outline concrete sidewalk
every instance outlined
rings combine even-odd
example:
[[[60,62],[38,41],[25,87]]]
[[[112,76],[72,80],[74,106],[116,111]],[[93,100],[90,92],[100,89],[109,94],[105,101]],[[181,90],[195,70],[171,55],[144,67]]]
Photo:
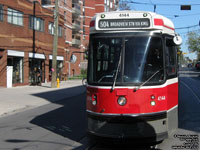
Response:
[[[70,80],[66,81],[62,81],[60,84],[60,88],[51,88],[51,82],[42,84],[42,86],[23,86],[11,88],[0,88],[0,117],[1,117],[12,114],[29,109],[36,107],[38,107],[49,103],[54,102],[80,94],[85,92],[85,87],[82,86],[82,81],[80,80]]]

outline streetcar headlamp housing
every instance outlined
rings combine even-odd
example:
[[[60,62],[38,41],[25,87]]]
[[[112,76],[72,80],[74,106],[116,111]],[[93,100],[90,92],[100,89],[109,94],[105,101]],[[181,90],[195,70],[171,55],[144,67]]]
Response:
[[[97,95],[93,95],[92,98],[92,105],[95,105],[93,106],[97,105]]]
[[[121,106],[122,106],[126,105],[127,101],[127,100],[124,96],[120,96],[117,101],[119,102],[117,103]]]
[[[155,98],[155,96],[153,95],[151,95],[151,99],[154,100]]]
[[[155,106],[156,104],[156,102],[154,101],[149,102],[151,103],[151,106]]]
[[[101,18],[105,18],[105,14],[101,14]]]
[[[147,17],[147,15],[149,14],[145,13],[144,12],[143,17]]]
[[[97,103],[96,99],[95,101],[94,99],[92,102],[92,106],[93,104],[95,106]]]

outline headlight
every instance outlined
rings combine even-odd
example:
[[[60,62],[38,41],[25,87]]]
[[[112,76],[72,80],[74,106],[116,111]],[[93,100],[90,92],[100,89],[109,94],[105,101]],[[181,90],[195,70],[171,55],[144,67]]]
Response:
[[[93,95],[92,98],[92,105],[95,105],[93,106],[97,105],[97,95]]]
[[[120,106],[124,106],[127,102],[127,99],[125,97],[121,96],[118,98],[118,103]]]
[[[155,106],[156,104],[156,102],[155,101],[151,101],[151,106]]]
[[[92,105],[94,105],[94,107],[97,103],[97,101],[95,99],[93,102],[92,100]]]

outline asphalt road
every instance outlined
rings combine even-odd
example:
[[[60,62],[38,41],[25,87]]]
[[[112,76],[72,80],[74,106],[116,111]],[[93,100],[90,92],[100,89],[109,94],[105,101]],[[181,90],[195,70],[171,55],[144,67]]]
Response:
[[[0,119],[0,150],[60,150],[73,149],[80,146],[80,141],[85,137],[86,133],[86,126],[85,103],[85,94],[82,94],[60,101],[57,103],[53,103],[45,105],[35,109],[25,111],[11,116],[5,117]],[[82,93],[82,91],[79,92]]]
[[[89,142],[86,136],[86,131],[87,123],[85,109],[85,92],[83,95],[81,90],[80,94],[55,103],[48,104],[35,109],[29,110],[13,115],[2,118],[0,118],[0,150],[87,150],[126,150],[124,149],[130,150],[137,149],[141,150],[150,149],[150,147],[137,147],[130,145],[126,147],[119,145],[116,146],[112,145],[106,145],[94,142],[95,141]],[[154,149],[158,150],[183,149],[179,146],[183,146],[186,142],[191,148],[189,149],[195,150],[198,145],[199,147],[200,129],[200,76],[194,69],[183,69],[179,75],[179,128],[169,138],[165,140]]]

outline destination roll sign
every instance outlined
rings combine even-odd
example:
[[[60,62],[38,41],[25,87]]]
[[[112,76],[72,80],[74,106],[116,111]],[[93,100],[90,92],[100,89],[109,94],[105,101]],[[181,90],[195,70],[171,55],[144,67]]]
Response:
[[[150,26],[150,22],[149,19],[101,19],[103,20],[99,20],[99,24],[98,24],[100,29],[116,28],[135,28],[148,27]]]

